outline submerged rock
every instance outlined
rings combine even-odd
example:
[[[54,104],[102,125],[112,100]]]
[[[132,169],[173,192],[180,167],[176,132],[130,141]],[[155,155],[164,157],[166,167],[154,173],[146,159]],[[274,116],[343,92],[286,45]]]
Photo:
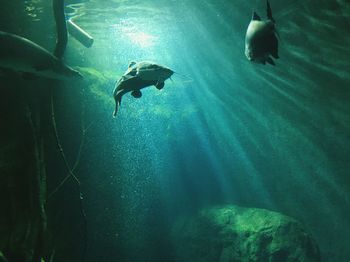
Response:
[[[7,260],[4,256],[0,250],[0,262],[7,262]]]
[[[303,229],[300,223],[289,217],[276,212],[254,208],[245,208],[234,206],[212,208],[204,209],[192,217],[179,219],[174,226],[172,232],[175,250],[175,261],[179,261],[183,262],[192,261],[210,262],[217,261],[223,262],[250,261],[257,261],[282,262],[295,261],[312,262],[321,261],[318,246],[308,233]]]

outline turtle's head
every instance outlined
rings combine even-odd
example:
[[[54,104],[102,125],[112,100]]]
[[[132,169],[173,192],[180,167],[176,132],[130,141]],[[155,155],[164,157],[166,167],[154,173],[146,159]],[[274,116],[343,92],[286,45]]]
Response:
[[[171,77],[174,73],[174,71],[169,68],[161,66],[159,66],[159,71],[160,81],[161,79],[163,83],[166,79],[167,79]]]

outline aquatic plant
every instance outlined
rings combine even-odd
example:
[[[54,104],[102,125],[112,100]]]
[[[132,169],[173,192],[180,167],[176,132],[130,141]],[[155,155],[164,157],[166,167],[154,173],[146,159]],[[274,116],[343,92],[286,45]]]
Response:
[[[98,100],[98,104],[99,103],[105,106],[109,106],[113,105],[114,101],[112,95],[111,96],[114,82],[118,75],[117,73],[110,71],[105,71],[101,72],[94,68],[90,67],[77,67],[78,70],[83,74],[85,82],[83,83],[87,86],[86,91],[90,94],[92,98]],[[120,71],[119,75],[123,75]]]

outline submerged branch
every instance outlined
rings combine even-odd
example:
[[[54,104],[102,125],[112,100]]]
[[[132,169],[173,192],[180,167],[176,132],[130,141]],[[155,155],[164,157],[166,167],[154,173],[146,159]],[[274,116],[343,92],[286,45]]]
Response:
[[[80,181],[75,175],[73,172],[73,170],[70,166],[67,159],[65,154],[61,143],[58,134],[57,127],[55,117],[54,105],[53,100],[53,93],[52,91],[51,100],[51,115],[52,123],[54,131],[56,142],[57,145],[60,152],[60,154],[68,172],[68,179],[69,177],[73,178],[79,187],[80,187]],[[62,185],[64,184],[62,183],[61,183]],[[52,195],[52,194],[53,193],[49,194]]]
[[[84,116],[85,112],[85,106],[84,102],[82,106],[81,127],[82,131],[80,144],[79,147],[75,162],[72,168],[70,166],[63,151],[63,149],[60,141],[58,135],[57,127],[55,118],[54,105],[53,99],[53,95],[52,93],[51,100],[51,114],[52,122],[54,130],[56,142],[68,172],[68,174],[56,187],[49,195],[49,199],[50,198],[57,193],[60,189],[69,179],[69,178],[73,178],[80,186],[80,182],[79,179],[75,176],[74,172],[78,166],[79,165],[83,147],[85,142],[85,137],[87,129],[88,128],[85,128]]]
[[[59,138],[58,133],[56,122],[54,107],[53,91],[52,89],[51,98],[51,114],[52,124],[57,145],[61,156],[67,170],[68,174],[61,182],[56,188],[48,197],[52,197],[63,185],[69,178],[73,178],[77,185],[79,196],[79,202],[80,212],[83,219],[84,241],[82,257],[82,261],[85,261],[85,257],[87,246],[87,224],[86,215],[83,206],[83,195],[81,189],[81,184],[79,180],[74,173],[75,168],[78,166],[81,155],[82,150],[84,143],[85,132],[84,125],[84,118],[82,115],[82,129],[83,127],[82,137],[79,148],[77,156],[75,163],[72,169],[69,164],[65,154],[61,143]]]
[[[53,0],[53,10],[55,19],[57,35],[56,45],[55,49],[54,54],[57,58],[62,59],[64,53],[67,45],[68,39],[67,27],[64,9],[64,0]]]

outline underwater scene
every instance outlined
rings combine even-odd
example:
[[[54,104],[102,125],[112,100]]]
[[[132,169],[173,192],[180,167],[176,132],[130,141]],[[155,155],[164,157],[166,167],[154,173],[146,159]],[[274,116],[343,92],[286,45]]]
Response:
[[[346,0],[250,0],[0,0],[0,262],[282,262],[286,261],[315,262],[350,262],[350,2]]]

